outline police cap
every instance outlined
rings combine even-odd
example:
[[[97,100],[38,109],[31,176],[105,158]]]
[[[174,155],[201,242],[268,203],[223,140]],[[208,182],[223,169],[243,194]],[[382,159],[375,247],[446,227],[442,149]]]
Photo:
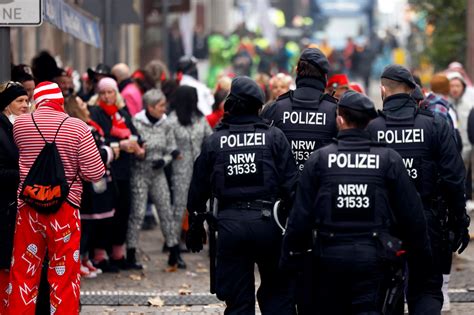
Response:
[[[353,110],[367,113],[372,117],[378,116],[375,109],[375,106],[371,99],[364,95],[352,90],[348,90],[348,91],[344,93],[340,100],[338,104],[339,107],[347,108]]]
[[[308,62],[319,69],[320,69],[323,74],[328,74],[330,66],[328,60],[324,54],[317,48],[306,48],[301,54],[300,59]]]
[[[424,100],[424,98],[425,98],[422,90],[420,86],[417,84],[411,95],[415,100],[419,102],[420,101]]]
[[[246,76],[236,76],[232,81],[229,95],[233,96],[244,101],[255,102],[259,105],[263,105],[265,101],[265,96],[263,91],[260,87],[255,81],[250,78]]]
[[[411,88],[415,88],[416,87],[416,83],[412,75],[409,70],[402,66],[394,64],[395,65],[390,65],[384,68],[381,78],[384,78],[389,79],[395,81],[402,82],[406,84]]]

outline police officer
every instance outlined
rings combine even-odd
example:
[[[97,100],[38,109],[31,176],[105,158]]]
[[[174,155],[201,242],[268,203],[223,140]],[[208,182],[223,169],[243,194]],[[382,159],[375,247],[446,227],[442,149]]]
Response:
[[[290,213],[288,225],[284,238],[281,264],[284,269],[297,270],[302,264],[301,257],[307,246],[305,242],[309,235],[313,236],[313,314],[381,314],[383,307],[395,301],[384,301],[388,288],[404,287],[402,278],[396,283],[390,283],[403,264],[398,257],[406,251],[411,265],[421,276],[423,268],[430,268],[431,256],[428,236],[421,201],[405,170],[402,159],[397,152],[372,141],[369,134],[364,129],[369,121],[376,116],[374,105],[370,99],[354,91],[348,91],[342,97],[338,105],[337,125],[339,130],[337,137],[331,144],[314,152],[307,162],[299,180],[293,209]]]
[[[335,119],[336,115],[336,99],[324,93],[329,69],[329,63],[325,55],[318,48],[307,48],[302,53],[297,65],[296,89],[288,92],[280,96],[262,115],[262,117],[273,122],[273,124],[282,130],[290,142],[292,151],[300,171],[304,168],[304,163],[313,151],[329,143],[337,132]]]
[[[416,297],[412,294],[415,290],[410,287],[421,285],[415,281],[409,283],[407,300],[411,313],[424,310],[427,314],[440,314],[443,298],[441,293],[442,279],[442,270],[440,260],[443,243],[443,228],[451,231],[451,241],[452,251],[461,253],[467,246],[469,242],[469,236],[468,229],[470,220],[465,209],[465,190],[464,185],[465,171],[464,166],[448,124],[440,116],[418,108],[416,103],[411,94],[415,88],[416,84],[410,72],[404,67],[397,65],[392,65],[385,68],[381,77],[381,91],[383,102],[383,110],[378,117],[369,124],[368,130],[377,141],[384,142],[390,147],[396,150],[402,157],[406,170],[414,183],[422,200],[429,228],[431,243],[435,264],[429,285],[423,289],[423,295]],[[442,199],[448,208],[447,223],[443,213]]]
[[[264,94],[258,85],[248,77],[236,77],[232,82],[230,93],[225,102],[224,108],[226,115],[214,134],[205,141],[202,151],[195,163],[188,199],[187,207],[189,212],[190,228],[188,232],[187,245],[191,251],[200,251],[203,246],[204,229],[202,215],[206,210],[206,201],[212,197],[217,199],[218,206],[217,223],[218,236],[217,245],[216,296],[227,304],[225,314],[255,314],[254,263],[259,267],[261,282],[257,297],[262,314],[294,314],[292,295],[289,291],[289,281],[278,269],[282,234],[271,215],[274,203],[280,197],[290,206],[292,193],[296,182],[297,170],[288,141],[280,129],[267,125],[257,114],[264,102]]]

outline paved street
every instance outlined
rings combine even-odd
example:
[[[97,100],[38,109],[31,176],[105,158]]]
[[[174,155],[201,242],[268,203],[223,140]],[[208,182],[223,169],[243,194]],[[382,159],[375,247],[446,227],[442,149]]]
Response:
[[[142,232],[140,258],[146,267],[142,272],[134,271],[128,271],[117,274],[104,274],[95,279],[84,279],[82,283],[82,291],[87,292],[90,296],[82,298],[85,302],[93,300],[98,294],[114,294],[114,291],[119,291],[123,294],[137,295],[143,293],[151,292],[155,295],[177,297],[184,297],[188,301],[192,301],[195,295],[203,294],[207,295],[209,286],[207,250],[197,254],[182,254],[188,266],[187,270],[180,270],[175,273],[168,273],[164,272],[168,255],[161,252],[163,240],[159,227],[154,230]],[[134,301],[132,297],[130,305],[84,305],[81,314],[222,314],[224,309],[223,304],[216,300],[209,305],[194,305],[190,306],[170,305],[163,300],[152,300],[152,304],[164,306],[144,306],[147,298]],[[465,289],[474,288],[474,246],[470,246],[463,255],[455,257],[451,285],[451,293],[457,289]],[[452,311],[448,314],[457,315],[463,315],[474,314],[474,303],[452,303]]]

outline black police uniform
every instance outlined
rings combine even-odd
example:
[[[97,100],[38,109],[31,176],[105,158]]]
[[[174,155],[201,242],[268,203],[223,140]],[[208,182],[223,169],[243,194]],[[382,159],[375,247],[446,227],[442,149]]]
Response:
[[[443,299],[441,291],[442,283],[442,273],[440,261],[442,246],[442,229],[441,222],[445,221],[444,214],[438,213],[442,208],[440,201],[440,195],[446,201],[450,214],[450,221],[457,233],[467,232],[469,221],[465,211],[465,192],[464,187],[465,169],[448,124],[440,117],[430,112],[418,108],[414,99],[408,94],[394,94],[384,99],[383,110],[378,117],[369,124],[367,130],[377,141],[386,143],[390,147],[394,149],[401,155],[408,174],[414,183],[422,200],[428,224],[431,243],[435,264],[433,272],[427,287],[421,289],[422,284],[415,281],[410,281],[407,298],[411,313],[425,310],[426,314],[437,313],[441,310]],[[400,66],[388,66],[381,76],[396,81],[403,82],[414,89],[415,83],[410,73],[404,68]],[[424,290],[422,296],[413,296],[413,291]],[[414,286],[418,288],[410,290]]]
[[[336,99],[324,93],[326,82],[308,77],[297,77],[296,82],[297,88],[282,95],[262,113],[262,117],[270,121],[284,132],[291,145],[292,151],[299,170],[302,170],[305,162],[313,151],[329,143],[333,137],[337,134],[337,129],[335,120],[336,114]],[[326,75],[329,70],[329,64],[324,54],[317,49],[309,48],[303,51],[300,60],[306,60],[321,70],[322,74]]]
[[[284,237],[281,264],[283,268],[297,270],[301,264],[300,255],[306,248],[305,241],[309,235],[313,235],[313,314],[380,314],[391,276],[391,271],[402,263],[399,258],[402,248],[407,250],[410,264],[421,273],[424,268],[429,268],[431,261],[431,254],[426,225],[421,202],[414,186],[407,175],[400,155],[393,150],[372,141],[368,132],[358,129],[348,129],[340,131],[333,143],[314,152],[307,162],[299,180],[294,206],[291,212],[286,233]],[[355,99],[361,98],[360,93],[348,92],[341,98],[340,107],[346,97],[353,102],[354,98],[347,97],[355,93]],[[356,108],[366,110],[365,105],[359,103]],[[371,102],[367,98],[363,98],[363,102]],[[403,248],[399,243],[403,240]]]
[[[290,202],[296,181],[297,171],[288,141],[280,130],[267,124],[256,115],[226,116],[214,133],[204,143],[201,154],[195,162],[188,198],[188,210],[190,214],[190,231],[193,227],[193,213],[202,213],[206,211],[206,202],[211,197],[217,199],[218,206],[217,223],[218,236],[217,245],[216,296],[227,303],[225,314],[255,314],[254,264],[258,264],[261,282],[257,297],[262,314],[294,314],[293,298],[289,288],[289,279],[278,270],[278,263],[281,250],[282,233],[272,218],[271,211],[278,197]],[[237,78],[233,81],[230,94],[245,99],[250,90],[244,86],[249,82],[240,85],[236,84]]]

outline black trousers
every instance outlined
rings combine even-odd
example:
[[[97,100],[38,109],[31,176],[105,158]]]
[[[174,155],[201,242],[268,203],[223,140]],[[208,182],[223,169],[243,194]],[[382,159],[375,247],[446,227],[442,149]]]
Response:
[[[369,240],[367,243],[360,242],[356,243],[334,243],[329,246],[320,246],[318,256],[314,258],[313,267],[313,286],[312,295],[313,307],[312,314],[322,315],[345,314],[369,315],[381,314],[384,298],[387,290],[386,283],[388,269],[378,258],[377,247]]]
[[[115,182],[117,189],[117,194],[115,206],[115,214],[112,220],[112,230],[110,230],[111,236],[111,241],[112,245],[122,245],[125,243],[128,226],[128,222],[130,213],[131,203],[131,193],[130,180],[116,180]]]
[[[444,267],[446,265],[444,257],[446,255],[443,249],[441,229],[440,223],[435,214],[430,211],[425,211],[427,222],[434,265],[432,270],[429,270],[428,274],[424,276],[425,271],[421,265],[417,270],[411,270],[409,265],[407,300],[410,314],[440,315],[443,302],[443,296],[441,291],[443,280],[442,276]]]
[[[225,301],[226,305],[225,314],[255,314],[255,284],[254,273],[256,264],[259,270],[261,280],[261,284],[257,292],[257,298],[262,314],[295,314],[294,303],[288,276],[279,271],[278,265],[281,249],[281,233],[272,218],[263,218],[260,211],[246,210],[226,210],[219,212],[218,220],[218,230],[216,276],[216,292],[219,299]]]

